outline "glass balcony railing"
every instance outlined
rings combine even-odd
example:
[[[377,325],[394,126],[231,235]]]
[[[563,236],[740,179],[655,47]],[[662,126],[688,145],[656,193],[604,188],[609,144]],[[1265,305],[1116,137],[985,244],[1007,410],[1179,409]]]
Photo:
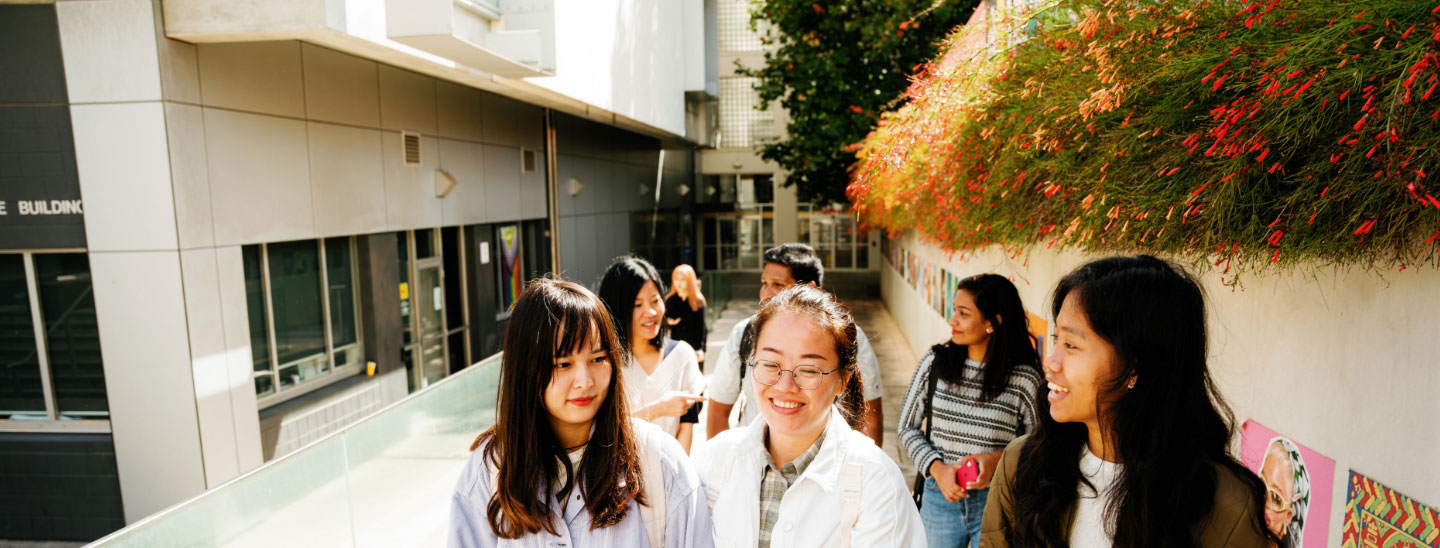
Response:
[[[251,472],[100,539],[89,546],[110,548],[170,546],[203,547],[277,546],[428,547],[445,545],[450,495],[469,453],[468,447],[477,434],[494,422],[501,355],[496,354],[351,426],[295,452],[265,464]]]

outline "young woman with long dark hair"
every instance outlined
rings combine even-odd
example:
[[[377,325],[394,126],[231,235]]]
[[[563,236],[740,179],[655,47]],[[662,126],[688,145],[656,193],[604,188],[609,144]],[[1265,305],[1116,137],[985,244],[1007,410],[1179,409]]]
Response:
[[[1103,258],[1080,267],[1060,280],[1052,300],[1055,328],[1053,349],[1043,362],[1048,391],[1041,405],[1038,429],[1007,447],[992,484],[991,501],[984,518],[981,546],[1048,547],[1262,547],[1275,540],[1264,526],[1264,483],[1228,453],[1234,433],[1234,418],[1211,378],[1207,364],[1206,312],[1201,288],[1184,270],[1152,256]]]
[[[1036,428],[1037,391],[1043,384],[1038,355],[1029,333],[1027,315],[1014,284],[998,274],[983,274],[964,278],[956,289],[954,311],[949,321],[951,338],[934,346],[919,361],[900,411],[899,438],[924,481],[919,493],[928,544],[931,548],[972,547],[979,545],[981,520],[988,496],[988,485],[1005,445]],[[961,484],[956,474],[969,461],[976,463],[976,478]],[[929,414],[928,426],[921,427]]]
[[[624,348],[625,359],[619,361],[625,371],[626,389],[633,415],[649,421],[676,438],[688,453],[691,443],[694,425],[699,419],[701,396],[705,381],[699,367],[695,351],[689,344],[668,338],[665,322],[666,306],[662,297],[664,285],[656,269],[646,260],[633,256],[623,256],[614,260],[604,274],[598,288],[599,295],[610,311],[617,334]]]
[[[623,353],[604,304],[584,287],[568,282],[542,278],[531,283],[516,301],[505,330],[496,423],[474,441],[470,458],[452,494],[449,547],[525,546],[546,547],[712,546],[711,523],[697,476],[677,442],[651,425],[628,416],[622,372],[612,364]]]
[[[755,343],[746,363],[752,370],[745,382],[753,383],[761,419],[712,437],[696,465],[705,477],[707,494],[714,512],[716,545],[727,547],[791,548],[902,547],[924,546],[924,532],[897,465],[863,433],[856,430],[864,400],[857,355],[857,329],[848,309],[830,294],[811,285],[795,285],[770,299],[750,325]]]

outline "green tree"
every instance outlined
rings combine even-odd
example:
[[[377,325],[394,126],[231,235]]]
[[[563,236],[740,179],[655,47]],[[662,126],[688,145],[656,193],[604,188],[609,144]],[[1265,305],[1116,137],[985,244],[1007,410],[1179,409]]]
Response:
[[[738,67],[740,74],[756,77],[764,109],[776,100],[789,112],[788,139],[764,145],[761,156],[788,170],[787,184],[797,184],[801,201],[846,202],[845,191],[851,166],[855,163],[854,146],[874,128],[880,113],[895,108],[910,83],[910,76],[937,53],[940,42],[958,25],[965,24],[979,0],[770,0],[752,3],[752,27],[762,30],[765,42],[778,47],[766,53],[764,67]]]

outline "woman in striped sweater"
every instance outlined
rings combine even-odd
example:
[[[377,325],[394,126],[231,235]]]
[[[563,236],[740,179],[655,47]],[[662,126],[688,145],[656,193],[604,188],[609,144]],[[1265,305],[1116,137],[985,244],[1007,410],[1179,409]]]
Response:
[[[1036,396],[1044,383],[1035,346],[1029,336],[1027,317],[1015,286],[1004,277],[993,273],[964,278],[957,288],[953,315],[950,319],[951,339],[932,347],[919,361],[904,399],[898,427],[900,440],[917,469],[916,490],[930,548],[977,547],[988,490],[988,485],[1005,445],[1036,427]],[[975,476],[961,484],[956,472]]]

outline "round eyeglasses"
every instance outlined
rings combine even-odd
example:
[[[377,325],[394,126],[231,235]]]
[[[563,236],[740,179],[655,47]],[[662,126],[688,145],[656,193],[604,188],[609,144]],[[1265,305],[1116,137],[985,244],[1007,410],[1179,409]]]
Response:
[[[786,372],[790,373],[796,386],[805,390],[813,390],[819,387],[825,376],[840,370],[840,366],[825,372],[816,366],[801,366],[790,370],[784,369],[774,362],[762,361],[753,364],[755,375],[755,380],[763,385],[770,386],[777,384],[781,378],[781,374]]]

